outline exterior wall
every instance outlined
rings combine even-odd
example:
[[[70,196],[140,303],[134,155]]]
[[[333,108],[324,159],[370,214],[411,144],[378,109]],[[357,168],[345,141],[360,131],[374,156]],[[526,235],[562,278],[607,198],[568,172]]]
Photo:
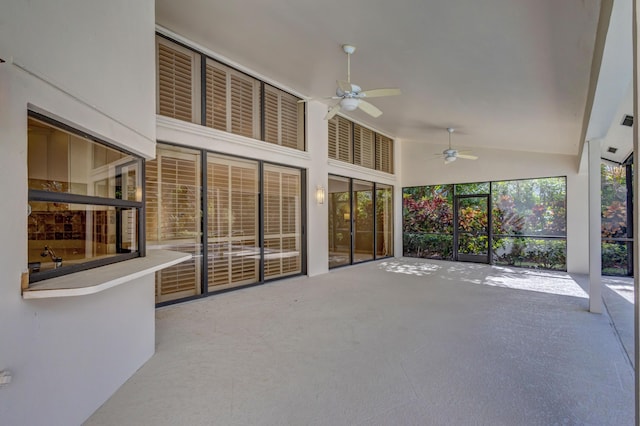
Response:
[[[327,105],[316,101],[311,101],[307,103],[306,120],[306,152],[294,150],[213,129],[199,125],[157,115],[157,140],[221,153],[298,167],[307,170],[306,201],[307,215],[307,275],[312,276],[328,272],[328,201],[321,205],[316,201],[316,190],[319,185],[323,187],[327,197],[328,175],[333,174],[386,184],[394,185],[394,196],[398,201],[401,197],[401,187],[397,186],[398,179],[394,175],[334,160],[328,160],[328,125],[324,117],[327,111]],[[226,58],[221,57],[206,47],[193,42],[165,28],[159,27],[159,31],[169,37],[275,86],[287,90],[275,81],[271,81],[247,68]],[[394,170],[398,170],[398,144],[395,143]],[[363,123],[367,128],[372,127]]]
[[[442,160],[434,159],[434,154],[443,149],[441,145],[410,143],[402,143],[401,179],[402,187],[435,184],[460,183],[558,176],[567,176],[567,268],[570,273],[588,273],[588,180],[586,174],[577,174],[577,157],[562,155],[472,148],[479,159],[475,161],[459,160],[451,164],[444,165]]]
[[[0,57],[8,62],[0,65],[0,180],[0,197],[4,202],[0,238],[4,243],[0,248],[0,370],[9,370],[14,377],[11,383],[0,388],[0,418],[2,424],[80,424],[154,353],[154,337],[153,276],[148,276],[99,294],[65,299],[23,300],[20,293],[20,275],[27,267],[27,109],[30,105],[138,153],[150,157],[155,155],[154,74],[154,3],[150,0],[132,3],[124,0],[105,2],[94,0],[78,0],[63,2],[9,0],[3,3],[0,21]]]

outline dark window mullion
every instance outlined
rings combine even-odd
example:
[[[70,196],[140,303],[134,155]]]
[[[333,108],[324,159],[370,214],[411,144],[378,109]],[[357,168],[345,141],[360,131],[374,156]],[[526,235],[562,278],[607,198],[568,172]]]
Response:
[[[260,122],[260,140],[265,141],[266,139],[266,118],[265,95],[265,83],[260,80],[260,91],[259,95],[260,103],[259,113],[260,117],[259,116]]]
[[[28,197],[29,201],[56,202],[75,204],[86,204],[117,207],[140,208],[144,207],[142,202],[118,199],[75,194],[63,192],[55,192],[31,189],[28,192]]]
[[[259,282],[264,282],[264,267],[265,263],[264,258],[265,254],[264,243],[264,216],[265,218],[264,209],[265,204],[264,201],[264,161],[258,161],[258,177],[259,175],[258,184],[258,243],[260,251],[259,270]],[[280,214],[282,215],[282,210],[280,210]]]
[[[372,196],[373,212],[373,260],[377,259],[377,201],[377,183],[373,181],[373,192]],[[375,154],[374,157],[375,158]]]

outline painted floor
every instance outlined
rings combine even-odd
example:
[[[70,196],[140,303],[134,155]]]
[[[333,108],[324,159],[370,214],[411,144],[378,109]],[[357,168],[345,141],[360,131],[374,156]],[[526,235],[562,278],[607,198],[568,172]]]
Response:
[[[601,315],[587,313],[589,299],[577,280],[568,274],[406,258],[384,260],[341,269],[316,277],[298,277],[157,310],[157,353],[87,421],[87,425],[614,425],[633,425],[633,369],[608,312]]]

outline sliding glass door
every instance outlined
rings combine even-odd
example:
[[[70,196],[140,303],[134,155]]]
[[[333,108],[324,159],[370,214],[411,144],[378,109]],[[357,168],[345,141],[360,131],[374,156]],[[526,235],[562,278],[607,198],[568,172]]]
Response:
[[[202,233],[201,216],[201,151],[172,146],[158,146],[156,159],[146,162],[146,231],[147,249],[166,249],[189,253],[193,256],[190,260],[158,272],[156,282],[156,302],[163,302],[201,294]]]
[[[260,249],[258,243],[258,197],[259,191],[258,162],[227,157],[208,153],[207,158],[207,191],[208,281],[208,290],[212,291],[257,282],[259,277],[259,267]]]
[[[146,222],[147,248],[162,248],[191,253],[191,260],[158,272],[156,276],[156,302],[161,304],[206,295],[210,293],[305,272],[303,248],[305,244],[303,235],[304,171],[296,168],[165,144],[158,144],[156,160],[146,161]]]
[[[353,179],[353,204],[352,209],[354,236],[354,247],[353,262],[355,263],[374,259],[374,208],[373,203],[374,195],[374,184],[371,182],[357,180]]]
[[[386,257],[393,256],[393,186],[338,176],[329,175],[329,220],[329,268],[363,262]]]
[[[263,172],[264,180],[263,186],[264,198],[264,278],[269,279],[301,273],[302,260],[301,221],[301,189],[302,183],[300,170],[265,163]]]
[[[376,184],[376,258],[393,256],[393,223],[394,219],[393,212],[393,186],[381,184]]]
[[[328,186],[329,212],[329,268],[338,266],[351,264],[351,210],[350,206],[351,202],[351,198],[350,179],[336,176],[329,176]]]

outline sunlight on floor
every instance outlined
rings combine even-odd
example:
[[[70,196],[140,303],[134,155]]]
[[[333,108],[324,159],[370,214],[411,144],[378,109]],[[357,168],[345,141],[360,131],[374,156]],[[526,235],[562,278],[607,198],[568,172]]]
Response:
[[[570,275],[564,272],[532,270],[467,263],[460,263],[422,259],[404,259],[381,262],[380,267],[389,272],[420,276],[431,276],[442,280],[463,282],[553,294],[585,298],[589,296]]]
[[[605,285],[627,301],[632,304],[634,303],[634,283],[633,278],[629,277],[603,277],[602,281]]]

